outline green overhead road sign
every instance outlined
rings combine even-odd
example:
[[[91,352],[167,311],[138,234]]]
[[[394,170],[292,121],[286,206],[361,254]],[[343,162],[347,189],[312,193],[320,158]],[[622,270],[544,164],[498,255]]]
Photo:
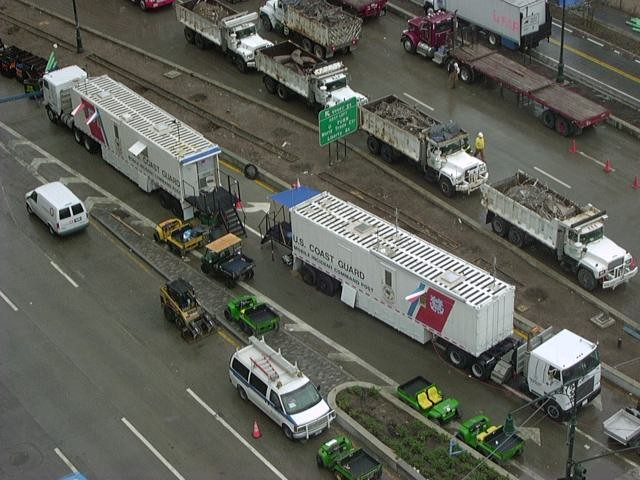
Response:
[[[319,112],[318,118],[319,124],[319,140],[320,146],[324,146],[356,131],[358,126],[357,120],[358,116],[356,97],[351,98],[336,105],[325,109]]]

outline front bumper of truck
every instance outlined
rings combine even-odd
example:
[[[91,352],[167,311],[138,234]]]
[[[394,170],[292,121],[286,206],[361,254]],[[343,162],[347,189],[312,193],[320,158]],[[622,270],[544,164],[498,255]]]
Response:
[[[621,284],[626,283],[638,273],[638,266],[633,266],[632,269],[630,265],[626,265],[607,273],[602,280],[602,288],[607,289],[609,288],[614,289]]]
[[[481,185],[487,182],[488,178],[488,172],[479,175],[475,178],[468,181],[464,180],[460,183],[455,185],[456,191],[465,193],[469,194],[479,189]]]

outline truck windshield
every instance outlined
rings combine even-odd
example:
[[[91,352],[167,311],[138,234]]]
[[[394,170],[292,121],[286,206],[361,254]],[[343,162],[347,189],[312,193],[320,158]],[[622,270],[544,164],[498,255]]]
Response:
[[[256,29],[255,25],[252,25],[247,27],[236,30],[235,31],[236,36],[236,40],[239,40],[252,35],[256,34]]]
[[[442,143],[438,145],[438,146],[441,151],[443,156],[449,155],[454,153],[460,150],[464,147],[464,141],[455,141],[453,142]]]
[[[435,31],[436,33],[452,31],[453,30],[452,23],[449,21],[446,21],[435,24]]]
[[[339,89],[347,87],[347,81],[346,77],[342,77],[337,79],[330,82],[325,83],[326,88],[327,86],[327,91],[331,92]]]
[[[308,409],[320,402],[321,397],[314,385],[310,381],[308,383],[296,390],[282,395],[282,399],[285,410],[287,414],[292,415]]]
[[[563,383],[566,384],[581,377],[586,375],[595,369],[600,364],[599,351],[596,349],[579,363],[562,371],[562,375]]]
[[[603,229],[604,231],[603,227],[600,227],[590,232],[580,235],[580,240],[583,244],[587,244],[603,238],[604,234]]]

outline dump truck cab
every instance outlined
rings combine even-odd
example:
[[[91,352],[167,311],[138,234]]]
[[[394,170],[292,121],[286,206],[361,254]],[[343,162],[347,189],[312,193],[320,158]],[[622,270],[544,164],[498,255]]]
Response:
[[[217,276],[223,278],[227,287],[232,288],[239,279],[248,280],[254,277],[254,261],[242,253],[242,242],[240,238],[232,233],[229,233],[206,245],[204,254],[201,263],[201,269],[204,274]]]
[[[180,329],[182,336],[185,340],[196,340],[203,336],[211,333],[214,329],[214,319],[204,309],[200,304],[196,297],[195,291],[191,284],[182,278],[168,282],[160,288],[160,301],[166,320],[174,324]]]

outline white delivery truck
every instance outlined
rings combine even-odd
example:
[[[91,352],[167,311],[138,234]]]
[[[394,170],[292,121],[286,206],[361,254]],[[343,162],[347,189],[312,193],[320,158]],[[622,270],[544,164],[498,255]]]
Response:
[[[230,381],[242,400],[249,400],[281,427],[285,436],[290,439],[307,439],[320,434],[329,428],[336,415],[320,394],[312,382],[298,369],[297,365],[292,364],[283,357],[280,352],[273,349],[261,339],[251,336],[249,345],[235,352],[231,358],[229,368]]]
[[[485,271],[370,213],[327,192],[301,198],[299,203],[290,202],[296,192],[290,194],[283,192],[283,200],[289,207],[290,225],[279,226],[281,231],[290,231],[293,267],[300,272],[303,280],[330,296],[339,291],[342,301],[351,307],[360,309],[421,343],[432,341],[445,350],[449,361],[458,368],[471,367],[471,372],[478,380],[490,378],[499,383],[507,382],[514,374],[524,374],[526,391],[540,398],[554,391],[553,400],[546,403],[547,414],[557,419],[570,409],[571,402],[565,399],[567,389],[578,379],[578,402],[585,405],[600,392],[600,366],[597,345],[570,332],[537,336],[528,346],[537,345],[533,351],[513,336],[513,312],[515,288]]]
[[[616,287],[627,282],[638,273],[638,268],[631,254],[604,235],[604,224],[607,217],[606,213],[591,205],[581,206],[551,189],[542,181],[519,170],[516,174],[491,185],[486,184],[481,187],[482,195],[482,205],[487,209],[486,222],[491,224],[495,233],[508,239],[514,245],[521,247],[532,241],[537,241],[554,251],[557,260],[574,272],[581,287],[589,291],[594,290],[598,285],[606,289]]]
[[[536,48],[542,39],[549,38],[551,34],[552,20],[547,0],[425,0],[424,5],[425,13],[434,10],[444,10],[455,13],[459,27],[469,25],[486,32],[489,43],[494,46],[501,44],[511,49],[526,48]]]
[[[91,78],[80,67],[70,66],[47,74],[43,78],[43,97],[47,115],[52,122],[64,124],[73,131],[75,140],[91,152],[101,152],[103,159],[134,182],[145,192],[160,191],[160,200],[165,208],[169,208],[178,216],[188,220],[194,216],[194,206],[186,199],[197,199],[203,191],[210,193],[221,185],[218,159],[221,149],[196,131],[120,83],[105,75]]]
[[[178,0],[175,4],[177,18],[184,26],[184,34],[188,43],[195,44],[199,49],[204,49],[211,45],[215,45],[231,59],[240,72],[246,73],[249,68],[255,68],[255,55],[257,50],[274,44],[258,35],[256,29],[256,23],[259,15],[255,12],[237,12],[217,0]]]
[[[256,69],[264,74],[263,81],[267,91],[276,94],[281,100],[287,100],[292,93],[299,95],[311,106],[317,111],[330,107],[349,99],[355,97],[359,104],[367,102],[367,97],[351,89],[348,84],[347,68],[341,61],[335,60],[325,62],[311,53],[304,51],[294,43],[288,41],[260,50],[256,56]]]
[[[438,184],[441,191],[446,197],[452,197],[458,192],[469,194],[477,189],[488,180],[488,173],[485,162],[469,154],[469,137],[467,132],[462,129],[454,122],[443,123],[413,107],[394,95],[390,96],[359,106],[360,129],[368,134],[367,145],[370,152],[381,155],[386,162],[392,163],[403,157],[409,160],[418,170],[422,172],[427,180]]]

